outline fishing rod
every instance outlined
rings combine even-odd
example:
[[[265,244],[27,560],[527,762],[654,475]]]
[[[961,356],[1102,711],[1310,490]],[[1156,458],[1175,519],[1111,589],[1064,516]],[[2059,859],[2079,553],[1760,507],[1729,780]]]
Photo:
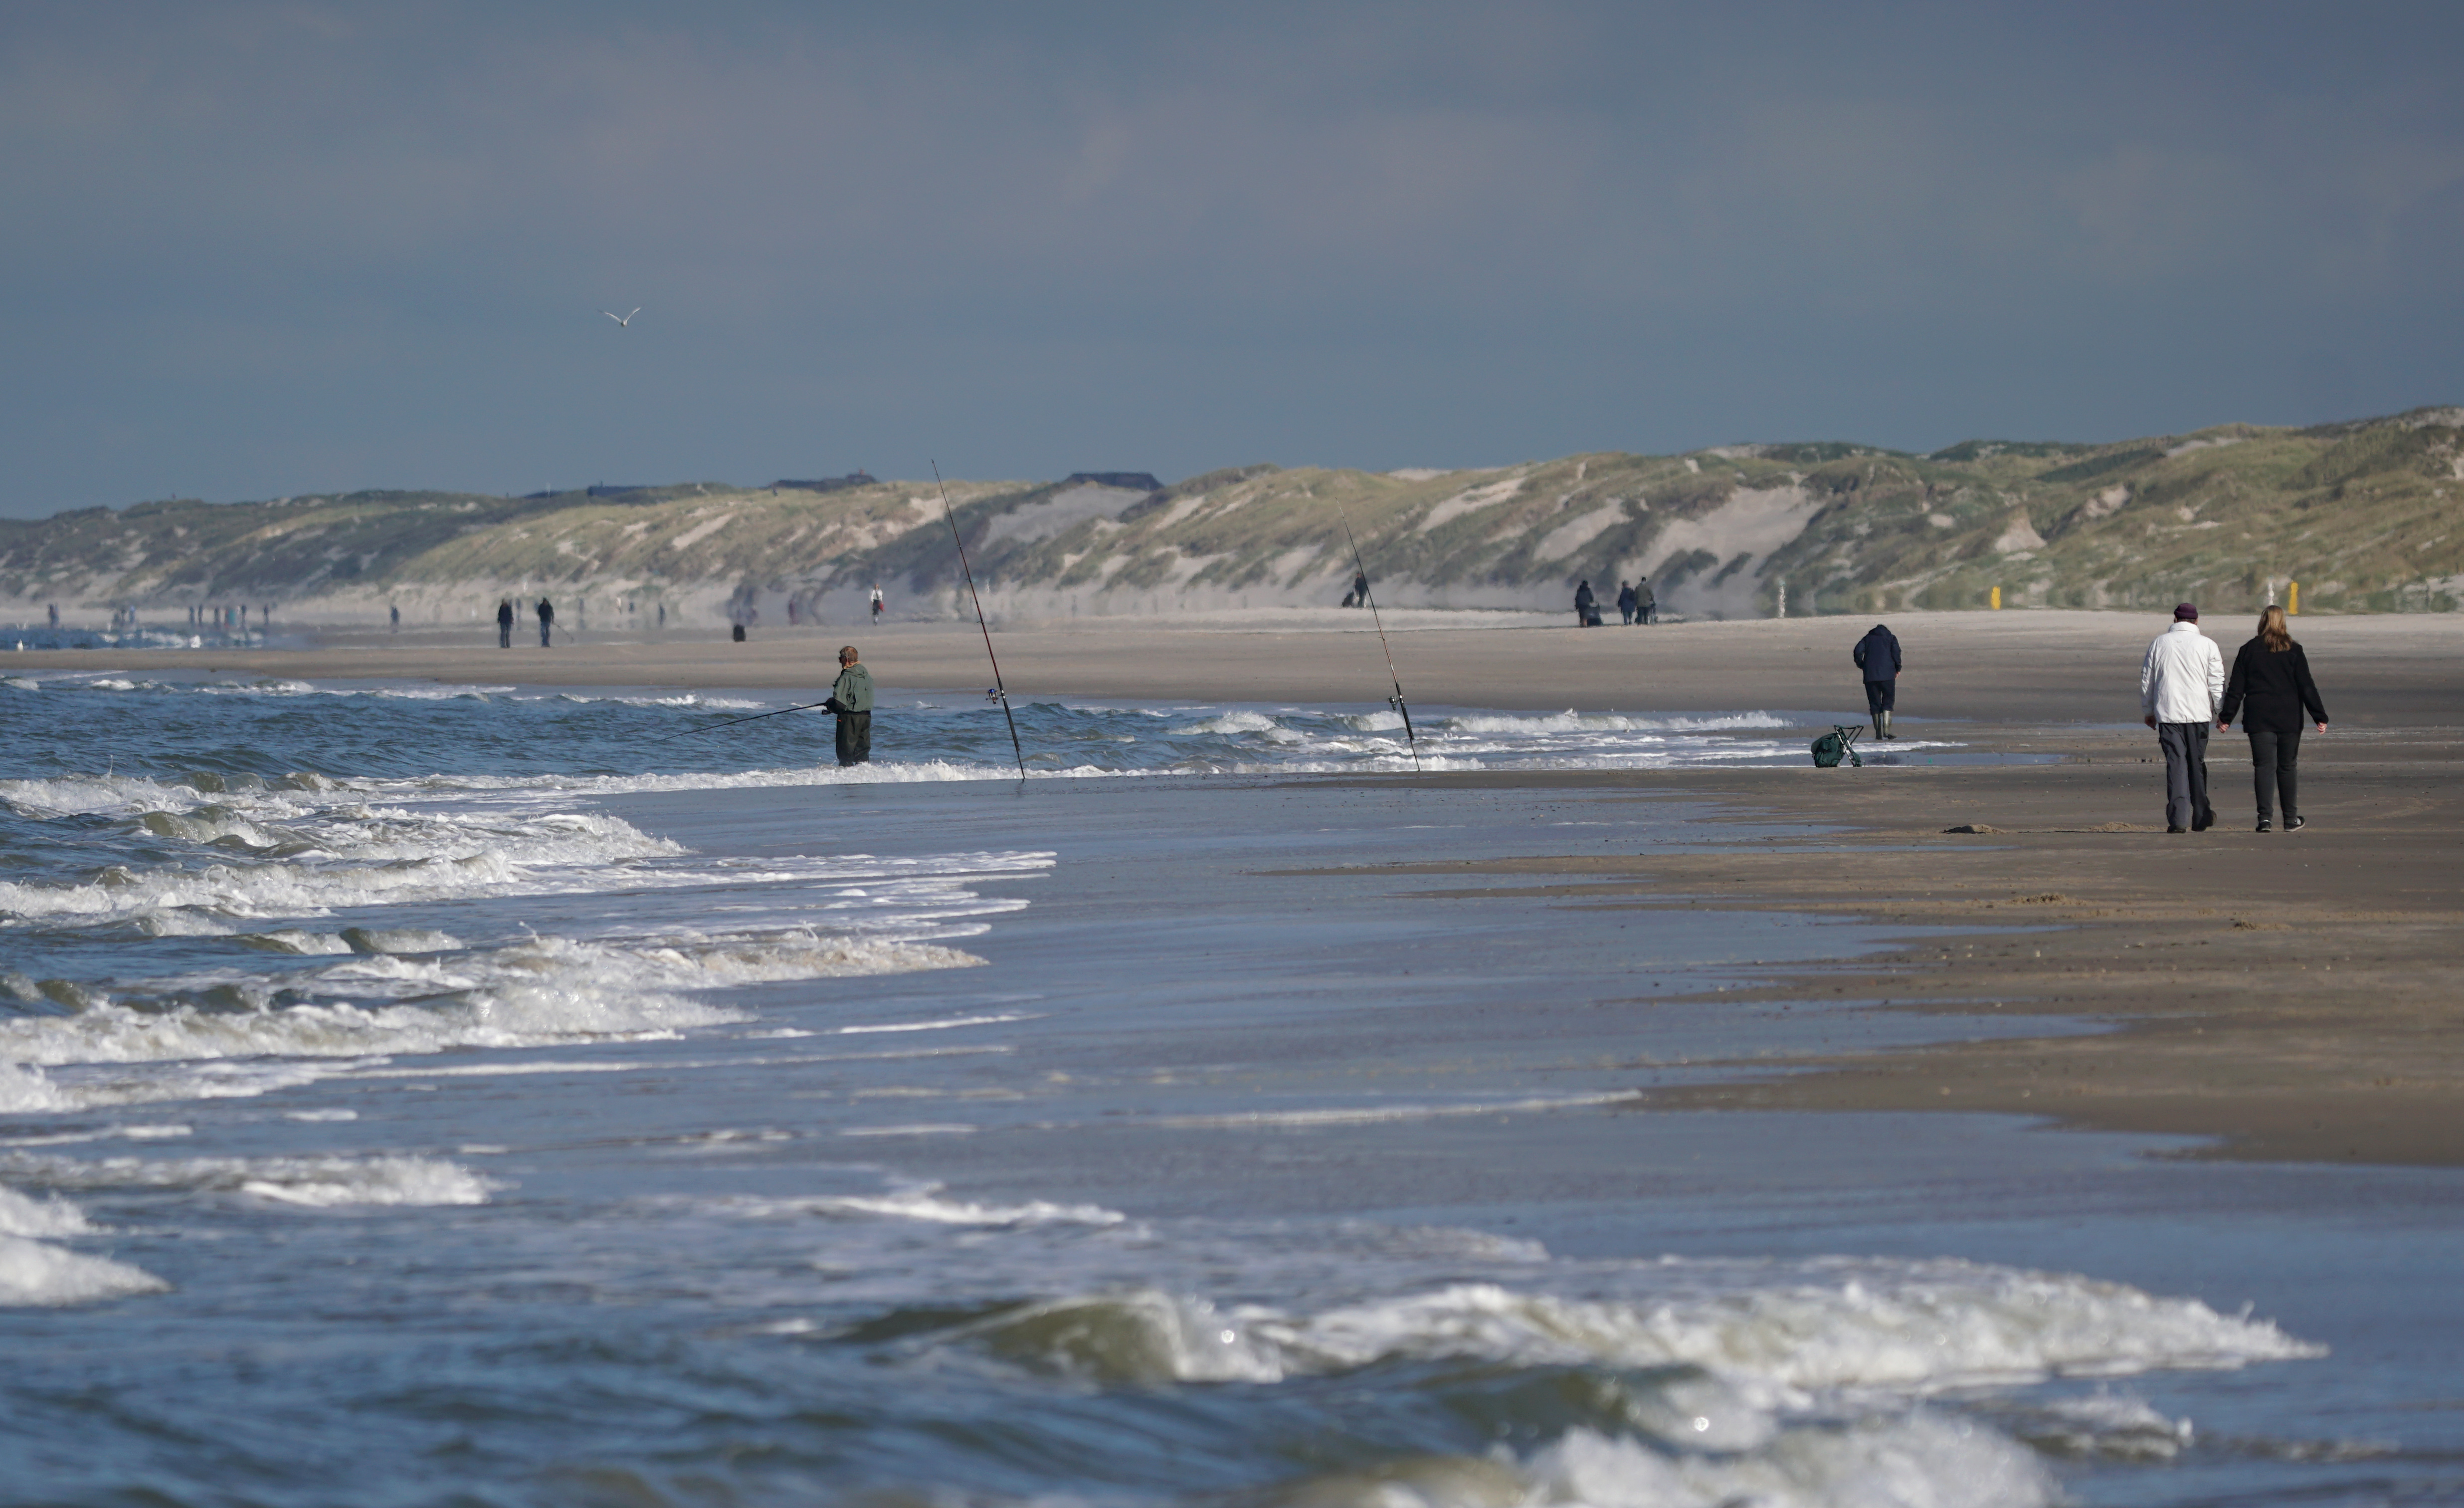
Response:
[[[1373,619],[1389,666],[1394,690],[1390,703],[1399,713],[1405,728],[1416,773],[1421,770],[1415,733],[1394,663],[1389,643],[1382,629],[1382,618],[1367,586],[1368,577],[1357,542],[1340,503],[1336,501],[1335,508],[1354,557],[1356,574],[1362,584],[1362,598],[1373,612]]]
[[[657,743],[691,734],[707,732],[746,722],[827,706],[825,701],[796,706],[727,720],[723,722],[689,729],[645,741],[650,743]]]
[[[1022,747],[1005,688],[989,636],[989,631],[965,554],[962,537],[958,529],[935,460],[931,463],[936,485],[959,557],[970,598],[974,604],[996,683],[989,695],[1002,707],[1022,781],[1026,777]]]

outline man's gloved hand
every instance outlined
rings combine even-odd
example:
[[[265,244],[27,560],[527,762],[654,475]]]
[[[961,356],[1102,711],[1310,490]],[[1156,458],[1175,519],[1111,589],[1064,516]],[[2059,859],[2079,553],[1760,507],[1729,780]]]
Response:
[[[848,710],[834,696],[825,699],[822,705],[823,709],[834,714],[843,714]]]

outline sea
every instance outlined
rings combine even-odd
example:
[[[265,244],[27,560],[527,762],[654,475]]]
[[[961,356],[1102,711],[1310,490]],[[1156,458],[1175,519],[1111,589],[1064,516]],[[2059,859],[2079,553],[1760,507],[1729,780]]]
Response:
[[[869,767],[838,769],[813,691],[730,695],[117,672],[9,673],[0,666],[0,1504],[168,1505],[1287,1505],[1291,1508],[2343,1503],[2464,1501],[2464,1327],[2455,1172],[2215,1162],[2196,1141],[2076,1132],[2013,1117],[1663,1112],[1648,1091],[1753,1073],[1767,1058],[2093,1025],[1895,1011],[1874,998],[1772,1004],[1755,986],[1905,943],[1910,930],[1668,895],[1650,907],[1435,864],[1529,854],[1665,855],[1807,836],[1804,827],[1649,782],[1414,784],[1423,771],[1742,768],[1814,779],[1807,741],[1849,711],[1730,709],[1658,717],[1431,708],[1313,707],[1018,700],[1015,732],[996,702],[884,690]],[[1889,757],[1905,765],[1990,756],[1913,722]],[[1849,835],[1804,861],[1854,865]]]

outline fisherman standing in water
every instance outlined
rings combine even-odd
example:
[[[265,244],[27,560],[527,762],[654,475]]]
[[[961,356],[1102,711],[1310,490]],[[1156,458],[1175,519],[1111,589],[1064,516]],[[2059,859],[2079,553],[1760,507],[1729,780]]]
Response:
[[[840,673],[822,707],[836,715],[836,755],[842,768],[869,761],[869,729],[873,701],[873,688],[869,670],[860,665],[858,650],[849,645],[839,651]]]

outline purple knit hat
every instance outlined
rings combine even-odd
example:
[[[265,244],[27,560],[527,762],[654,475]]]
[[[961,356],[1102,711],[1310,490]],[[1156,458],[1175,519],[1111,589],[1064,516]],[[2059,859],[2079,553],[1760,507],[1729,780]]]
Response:
[[[2176,621],[2197,623],[2199,615],[2197,607],[2190,602],[2181,602],[2174,608],[2173,616]]]

